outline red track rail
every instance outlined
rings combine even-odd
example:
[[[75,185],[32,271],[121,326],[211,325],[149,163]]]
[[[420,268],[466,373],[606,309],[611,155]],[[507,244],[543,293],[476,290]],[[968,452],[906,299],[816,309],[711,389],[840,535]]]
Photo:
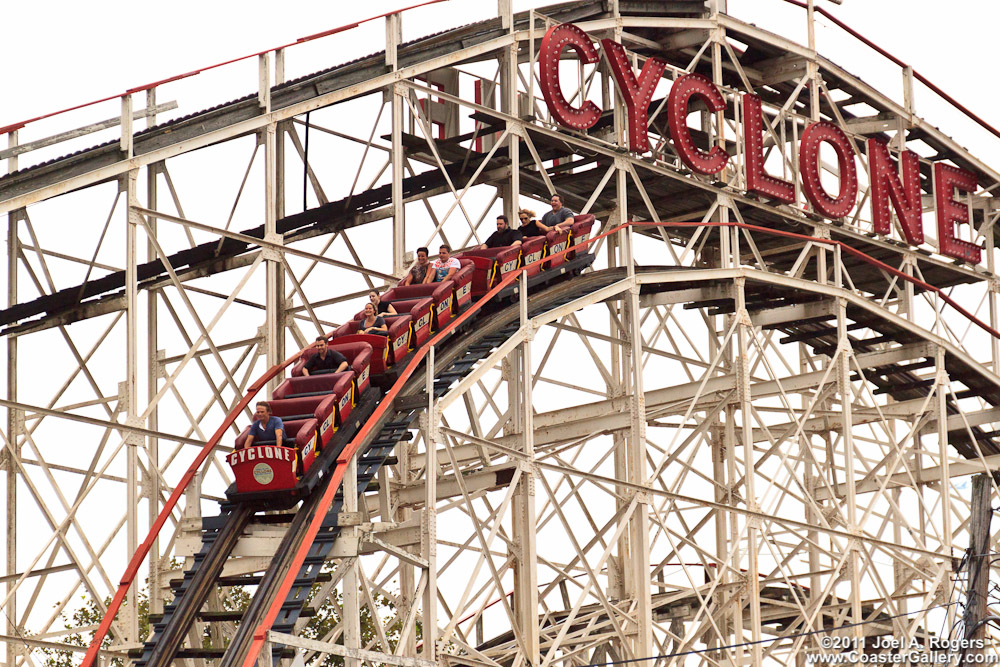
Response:
[[[400,13],[423,6],[439,3],[448,0],[427,0],[419,3],[350,23],[300,38],[293,42],[249,54],[149,83],[128,89],[123,93],[106,97],[42,115],[37,117],[0,127],[0,134],[5,134],[22,128],[31,123],[119,98],[131,94],[145,91],[163,84],[188,78],[210,70],[283,49],[356,28],[361,25],[396,13]]]
[[[90,667],[94,662],[101,644],[144,560],[186,488],[230,427],[263,387],[282,370],[297,361],[303,352],[299,352],[269,369],[254,384],[249,387],[246,394],[227,416],[221,425],[203,447],[182,477],[151,527],[148,535],[130,561],[121,578],[120,583],[96,632],[82,663],[82,667]],[[314,344],[304,349],[310,349]]]
[[[413,357],[374,412],[338,457],[335,470],[295,557],[265,618],[254,633],[254,639],[243,666],[252,667],[287,594],[341,482],[347,465],[377,422],[383,415],[424,358],[430,345],[436,345],[521,275],[518,271],[510,274],[415,352]],[[91,667],[117,613],[145,558],[187,486],[229,428],[264,386],[281,371],[299,359],[301,351],[267,370],[251,387],[202,449],[182,477],[123,574],[118,588],[91,642],[81,667]],[[999,340],[1000,333],[959,305],[939,288],[913,277],[842,242],[736,222],[643,223],[629,222],[561,251],[557,256],[586,247],[629,226],[676,228],[705,227],[736,228],[836,247],[892,275],[936,294],[974,324]],[[549,260],[551,256],[528,265]]]
[[[306,530],[306,534],[263,620],[254,632],[253,640],[242,667],[253,667],[284,601],[296,578],[314,538],[322,523],[345,473],[347,465],[357,452],[377,422],[387,411],[406,382],[426,355],[429,347],[438,343],[495,297],[499,292],[516,281],[521,274],[521,270],[512,272],[414,353],[414,356],[376,409],[338,458],[336,468],[317,507],[316,512]],[[586,247],[596,241],[622,229],[628,225],[620,225],[608,231],[546,258],[538,260],[526,266],[533,266],[549,259],[553,256],[563,256],[570,251]]]

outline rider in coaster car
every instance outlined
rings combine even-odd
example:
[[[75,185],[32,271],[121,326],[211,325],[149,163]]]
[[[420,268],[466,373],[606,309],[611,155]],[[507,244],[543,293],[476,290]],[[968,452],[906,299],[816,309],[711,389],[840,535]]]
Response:
[[[429,251],[427,247],[419,247],[416,252],[417,261],[410,269],[400,284],[401,286],[418,285],[427,282],[428,270],[430,266],[430,262],[428,261]]]
[[[439,250],[439,258],[431,264],[431,270],[428,275],[427,283],[434,282],[439,282],[452,279],[461,266],[459,260],[450,257],[451,248],[447,245],[442,243]]]
[[[572,227],[574,220],[574,212],[563,206],[561,198],[559,194],[553,194],[550,201],[552,209],[543,215],[541,222],[543,228],[554,229],[561,231],[567,231]]]
[[[370,303],[365,305],[364,311],[365,316],[358,328],[358,334],[388,335],[387,326],[385,320],[376,313],[374,305]]]
[[[384,314],[394,315],[398,314],[392,304],[387,302],[382,302],[378,293],[375,289],[369,292],[369,298],[370,302],[375,308],[377,313],[381,315]]]
[[[310,357],[303,368],[302,372],[304,376],[320,373],[327,373],[331,372],[338,373],[347,369],[348,365],[347,358],[335,350],[329,349],[325,336],[320,336],[315,339],[317,353]]]
[[[487,239],[485,243],[479,246],[480,250],[518,245],[521,245],[523,233],[519,230],[511,229],[506,215],[499,215],[496,220],[497,230]]]
[[[244,447],[251,447],[256,439],[262,442],[274,441],[277,446],[282,447],[284,429],[282,420],[276,416],[272,416],[270,404],[266,401],[259,401],[256,405],[255,418],[245,442]]]
[[[535,217],[537,213],[528,209],[521,209],[519,212],[520,227],[518,229],[524,237],[528,237],[543,236],[552,229],[539,222]]]

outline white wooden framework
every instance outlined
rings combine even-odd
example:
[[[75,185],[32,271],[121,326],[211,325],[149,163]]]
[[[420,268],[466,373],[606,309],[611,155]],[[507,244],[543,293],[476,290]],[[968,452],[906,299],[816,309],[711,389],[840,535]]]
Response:
[[[997,172],[916,114],[912,71],[902,70],[899,91],[877,90],[806,46],[732,18],[718,2],[580,2],[514,14],[511,0],[499,0],[496,20],[402,44],[403,12],[385,16],[385,53],[313,75],[286,73],[285,49],[259,54],[256,95],[190,117],[173,115],[172,82],[121,97],[121,118],[87,130],[118,133],[116,141],[48,162],[31,157],[48,146],[27,127],[9,129],[0,210],[7,218],[6,393],[0,398],[7,542],[0,598],[4,664],[43,665],[51,650],[82,656],[76,609],[100,611],[189,460],[262,372],[354,314],[368,291],[402,276],[417,245],[469,247],[484,240],[497,213],[544,209],[554,191],[574,210],[597,214],[601,233],[632,222],[595,243],[595,271],[615,278],[541,315],[528,317],[531,293],[521,291],[520,329],[442,398],[427,405],[418,435],[355,506],[348,474],[343,536],[315,602],[335,599],[335,620],[320,634],[268,635],[308,662],[333,653],[349,664],[580,667],[601,664],[804,664],[807,653],[832,652],[824,637],[948,637],[961,617],[970,513],[968,477],[1000,470],[1000,352],[995,240]],[[863,151],[858,214],[833,222],[811,214],[799,186],[794,204],[780,205],[746,194],[740,101],[743,91],[763,96],[768,171],[789,178],[798,172],[798,139],[808,122],[824,119],[839,125],[858,146],[871,135],[920,149],[922,169],[941,159],[974,171],[981,188],[968,198],[973,223],[959,233],[985,247],[982,265],[962,265],[938,254],[933,233],[920,249],[874,233]],[[637,70],[653,54],[669,63],[653,99],[663,101],[672,81],[687,72],[705,72],[722,91],[730,110],[689,117],[700,142],[724,147],[733,157],[717,179],[692,175],[673,150],[659,106],[650,111],[651,154],[628,152],[625,108],[605,65],[562,64],[566,97],[595,100],[605,116],[588,134],[567,130],[551,120],[536,79],[539,43],[547,28],[563,21],[625,45]],[[201,523],[231,481],[228,435],[159,539],[113,630],[105,662],[141,644],[140,616],[160,612],[184,563],[198,548]],[[224,573],[262,572],[281,536],[263,523],[243,537]],[[201,625],[191,636],[221,644],[232,623]],[[85,287],[118,272],[125,281],[91,293]],[[231,609],[233,591],[221,587],[211,609]],[[836,184],[836,161],[823,167]]]

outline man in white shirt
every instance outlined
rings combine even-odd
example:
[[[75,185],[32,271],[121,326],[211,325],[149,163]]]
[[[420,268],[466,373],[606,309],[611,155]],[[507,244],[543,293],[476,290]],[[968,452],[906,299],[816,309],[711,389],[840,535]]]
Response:
[[[431,263],[431,269],[428,273],[424,283],[439,282],[452,279],[461,266],[459,260],[450,257],[450,247],[444,244],[440,246],[438,259]]]

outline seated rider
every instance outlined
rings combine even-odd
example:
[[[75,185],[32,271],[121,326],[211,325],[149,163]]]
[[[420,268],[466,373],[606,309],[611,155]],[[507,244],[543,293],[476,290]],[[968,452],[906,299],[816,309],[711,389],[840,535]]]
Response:
[[[524,237],[542,236],[552,229],[541,223],[535,218],[536,214],[533,210],[521,209],[519,213],[520,226],[518,229]]]
[[[385,320],[376,313],[374,305],[370,303],[365,305],[364,311],[365,316],[358,328],[358,333],[363,334],[388,335],[387,326]]]
[[[456,259],[450,257],[450,247],[445,244],[441,244],[439,251],[439,258],[431,263],[431,268],[424,283],[439,282],[452,279],[461,266],[460,262]]]
[[[394,315],[398,314],[392,304],[388,302],[382,302],[378,293],[375,289],[369,292],[369,299],[371,304],[375,306],[377,314],[383,314]]]
[[[283,443],[284,428],[282,420],[276,416],[272,416],[270,404],[266,401],[259,401],[256,405],[255,418],[244,446],[251,447],[255,441],[269,444],[273,441],[279,448]]]
[[[424,283],[427,275],[430,264],[428,260],[429,254],[428,248],[424,247],[419,247],[416,252],[417,259],[415,263],[401,282],[400,285],[405,286],[413,284],[418,285]]]
[[[317,351],[306,363],[302,370],[304,377],[314,374],[331,373],[329,372],[338,373],[348,369],[348,360],[342,354],[335,350],[329,349],[325,336],[320,336],[316,338],[315,347]]]
[[[489,248],[496,248],[521,245],[522,241],[522,232],[519,230],[511,229],[506,215],[499,215],[496,220],[497,230],[487,239],[485,243],[479,246],[480,251]]]
[[[572,227],[574,220],[574,212],[563,206],[560,195],[552,194],[550,202],[552,207],[550,211],[545,213],[541,221],[544,228],[555,229],[559,231],[567,231]]]

